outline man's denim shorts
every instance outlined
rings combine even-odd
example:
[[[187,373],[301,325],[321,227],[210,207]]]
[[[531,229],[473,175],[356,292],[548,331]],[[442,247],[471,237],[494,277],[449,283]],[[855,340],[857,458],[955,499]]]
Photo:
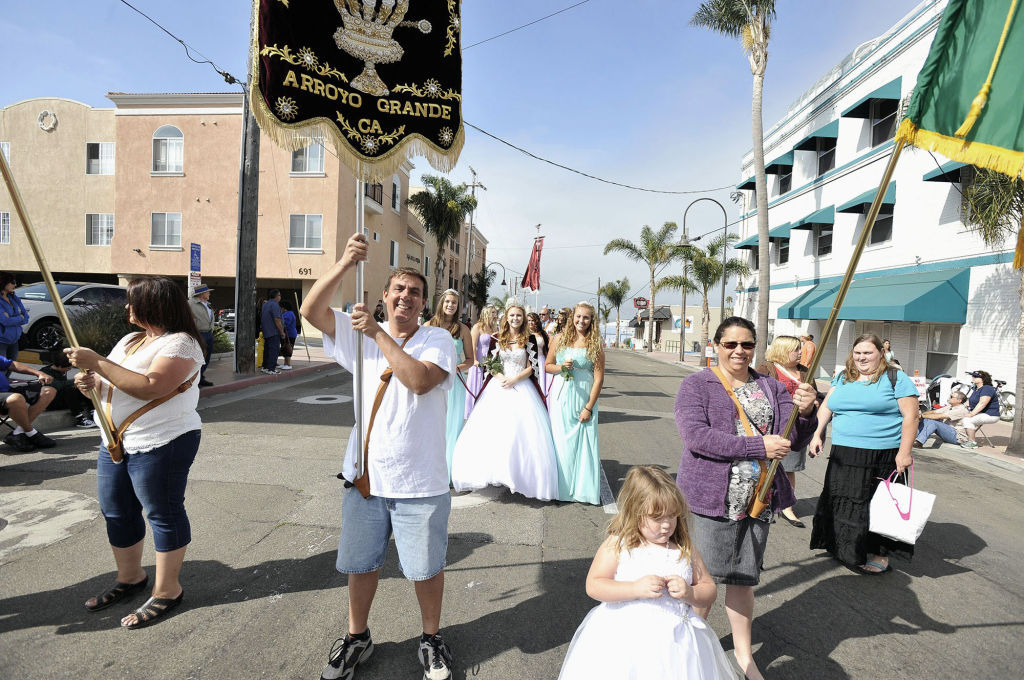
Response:
[[[448,522],[452,500],[448,493],[425,498],[382,498],[373,496],[364,499],[355,487],[345,490],[342,507],[342,527],[337,556],[336,567],[340,573],[357,574],[379,571],[385,561],[390,537],[393,532],[399,556],[400,568],[407,579],[413,581],[429,580],[445,568],[448,536]]]

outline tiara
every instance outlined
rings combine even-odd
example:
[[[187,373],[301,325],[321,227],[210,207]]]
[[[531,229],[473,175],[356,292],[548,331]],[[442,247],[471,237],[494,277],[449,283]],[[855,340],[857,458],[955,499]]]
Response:
[[[448,288],[441,293],[442,296],[450,293],[454,294],[459,297],[461,297],[461,296],[458,291],[452,288]]]

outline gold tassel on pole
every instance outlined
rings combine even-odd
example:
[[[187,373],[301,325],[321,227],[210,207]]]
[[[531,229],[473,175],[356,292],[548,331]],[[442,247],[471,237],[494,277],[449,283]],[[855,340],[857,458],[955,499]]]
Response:
[[[55,282],[47,265],[20,193],[6,158],[0,152],[0,171],[13,202],[17,215],[23,226],[25,233],[65,334],[70,346],[78,346],[78,341],[56,287]],[[105,414],[98,391],[94,388],[89,395],[97,414],[99,423],[107,442],[114,442],[113,428]],[[114,463],[122,462],[119,457]]]

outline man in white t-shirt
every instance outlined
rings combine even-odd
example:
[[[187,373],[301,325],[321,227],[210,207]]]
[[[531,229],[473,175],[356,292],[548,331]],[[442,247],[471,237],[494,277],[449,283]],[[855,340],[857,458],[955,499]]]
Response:
[[[457,360],[450,334],[444,329],[417,325],[427,300],[427,279],[416,270],[405,268],[391,271],[382,298],[387,311],[386,326],[377,322],[365,304],[356,304],[351,315],[331,309],[330,302],[346,273],[358,263],[367,259],[367,240],[362,234],[350,237],[342,257],[312,288],[302,304],[301,314],[323,333],[324,352],[351,372],[356,362],[357,333],[363,332],[363,385],[355,404],[365,403],[363,429],[369,440],[366,470],[370,478],[367,498],[358,490],[356,461],[363,455],[354,428],[348,442],[343,469],[347,487],[343,495],[341,532],[336,567],[349,578],[349,617],[347,634],[335,642],[321,680],[351,679],[357,665],[373,652],[367,620],[390,539],[393,532],[403,574],[414,583],[423,625],[418,654],[426,680],[446,680],[451,677],[452,654],[439,633],[450,508],[449,479],[445,454],[447,391],[452,387]],[[370,429],[371,408],[387,368],[393,371]]]

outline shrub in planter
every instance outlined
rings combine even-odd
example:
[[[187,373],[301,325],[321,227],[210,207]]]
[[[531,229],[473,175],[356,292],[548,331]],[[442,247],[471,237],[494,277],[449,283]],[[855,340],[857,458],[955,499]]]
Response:
[[[233,351],[233,345],[227,332],[221,326],[214,326],[213,331],[213,337],[214,339],[212,353],[220,353]]]
[[[83,310],[74,317],[72,323],[77,339],[81,346],[92,349],[103,356],[107,356],[121,338],[130,333],[142,330],[128,321],[128,314],[123,304],[116,303],[105,305],[96,305]]]

